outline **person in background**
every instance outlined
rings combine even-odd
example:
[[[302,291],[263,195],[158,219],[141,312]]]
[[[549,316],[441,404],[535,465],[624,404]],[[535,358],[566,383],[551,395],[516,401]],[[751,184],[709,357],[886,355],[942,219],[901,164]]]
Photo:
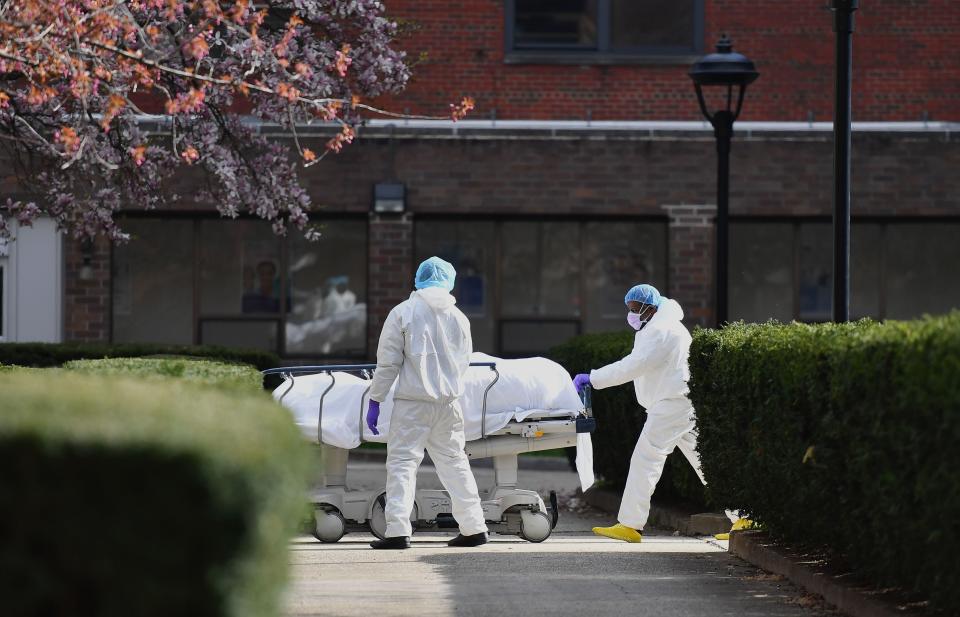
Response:
[[[356,296],[354,292],[349,289],[349,277],[344,275],[330,278],[328,283],[330,288],[323,302],[323,316],[330,316],[350,310],[356,305]]]
[[[277,273],[277,266],[271,261],[261,261],[256,268],[256,275],[257,285],[256,289],[248,289],[251,276],[248,268],[243,269],[245,293],[242,297],[242,313],[274,313],[279,312],[279,298],[275,288],[275,280]]]

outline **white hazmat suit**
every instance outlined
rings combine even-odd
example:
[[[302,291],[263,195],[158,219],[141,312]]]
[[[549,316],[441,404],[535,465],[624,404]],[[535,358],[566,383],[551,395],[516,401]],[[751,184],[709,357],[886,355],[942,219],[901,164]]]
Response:
[[[633,381],[637,400],[646,409],[647,418],[634,450],[618,517],[620,524],[642,531],[648,519],[651,498],[668,455],[678,447],[693,467],[700,479],[704,482],[697,449],[694,409],[688,397],[690,334],[682,323],[683,311],[676,301],[664,298],[656,313],[636,335],[632,352],[626,358],[590,372],[590,382],[594,388],[603,389]]]
[[[385,401],[393,383],[397,378],[388,444],[387,469],[386,538],[410,536],[412,532],[410,517],[414,504],[417,472],[426,447],[435,465],[438,477],[450,496],[453,514],[464,536],[487,532],[476,483],[464,450],[465,443],[463,413],[457,401],[464,391],[463,375],[469,366],[472,343],[469,323],[466,317],[455,305],[456,301],[448,291],[437,286],[416,291],[391,311],[382,329],[377,354],[377,365],[370,391],[370,399],[380,402]]]

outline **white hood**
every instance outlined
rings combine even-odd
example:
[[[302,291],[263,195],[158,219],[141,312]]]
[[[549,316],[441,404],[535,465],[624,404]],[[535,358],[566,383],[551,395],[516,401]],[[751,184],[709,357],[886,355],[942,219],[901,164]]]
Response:
[[[672,299],[664,298],[663,302],[652,319],[651,318],[651,323],[659,318],[665,320],[682,321],[684,317],[684,313],[679,303]]]
[[[430,307],[436,311],[443,311],[452,308],[456,303],[456,299],[448,292],[442,288],[434,287],[427,288],[415,291],[412,295],[418,296],[426,302]]]

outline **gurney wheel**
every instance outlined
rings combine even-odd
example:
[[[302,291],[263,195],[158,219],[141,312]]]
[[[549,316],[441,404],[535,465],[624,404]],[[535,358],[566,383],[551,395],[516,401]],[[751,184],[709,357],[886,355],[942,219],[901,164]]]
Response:
[[[386,494],[382,493],[377,498],[372,506],[371,517],[368,523],[372,533],[379,539],[384,539],[386,531],[385,506]],[[415,526],[418,519],[418,509],[415,502],[411,514],[411,523]]]
[[[340,540],[346,532],[346,525],[345,520],[341,514],[334,510],[327,511],[322,508],[317,508],[314,514],[315,522],[313,535],[320,541],[326,543],[334,543]]]
[[[552,531],[550,518],[543,512],[534,512],[524,509],[521,513],[521,527],[520,536],[527,541],[534,543],[542,542],[550,536]]]

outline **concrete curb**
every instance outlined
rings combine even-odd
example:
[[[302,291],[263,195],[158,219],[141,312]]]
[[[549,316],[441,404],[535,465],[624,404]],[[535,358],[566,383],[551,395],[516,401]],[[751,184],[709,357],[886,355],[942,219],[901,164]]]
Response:
[[[766,571],[781,575],[811,593],[822,597],[825,601],[851,617],[911,617],[919,615],[878,598],[879,593],[868,588],[857,588],[840,581],[837,577],[818,570],[808,561],[803,561],[781,554],[767,541],[764,532],[747,530],[732,533],[729,544],[729,552]]]
[[[649,516],[649,523],[656,527],[676,530],[683,535],[693,536],[712,535],[729,532],[731,524],[728,518],[724,514],[709,513],[691,514],[676,508],[652,504]],[[584,498],[587,503],[596,508],[614,514],[618,512],[621,499],[621,495],[616,492],[604,489],[590,488],[584,494]]]

